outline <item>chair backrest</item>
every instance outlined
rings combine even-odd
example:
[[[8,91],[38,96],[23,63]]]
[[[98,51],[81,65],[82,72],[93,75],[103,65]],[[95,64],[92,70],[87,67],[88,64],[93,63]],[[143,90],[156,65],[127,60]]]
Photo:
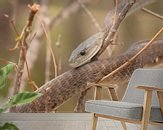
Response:
[[[163,88],[163,69],[153,68],[148,69],[150,68],[147,68],[143,69],[138,69],[134,71],[128,84],[126,93],[125,94],[122,100],[122,101],[136,103],[143,104],[144,98],[144,91],[139,89],[136,89],[136,86],[143,86],[156,87]],[[156,92],[154,92],[153,95],[152,102],[152,106],[159,106],[158,98]]]

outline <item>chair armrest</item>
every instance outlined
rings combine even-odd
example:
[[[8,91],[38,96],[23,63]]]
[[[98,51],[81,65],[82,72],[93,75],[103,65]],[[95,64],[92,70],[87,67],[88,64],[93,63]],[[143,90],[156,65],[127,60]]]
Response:
[[[97,86],[109,88],[116,88],[118,86],[114,84],[110,84],[98,83],[87,83],[88,86],[95,86],[96,87]]]
[[[146,86],[138,86],[135,88],[140,89],[141,89],[149,91],[156,91],[163,92],[163,89],[158,87],[154,87]]]

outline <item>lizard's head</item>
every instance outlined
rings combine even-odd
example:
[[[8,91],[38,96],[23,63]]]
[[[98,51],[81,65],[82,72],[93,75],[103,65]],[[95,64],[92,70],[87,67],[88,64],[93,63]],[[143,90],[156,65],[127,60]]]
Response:
[[[91,60],[97,53],[100,49],[101,48],[103,35],[105,33],[101,32],[98,32],[100,33],[97,33],[93,35],[79,45],[72,53],[69,59],[69,65],[74,68],[76,68],[91,61]]]

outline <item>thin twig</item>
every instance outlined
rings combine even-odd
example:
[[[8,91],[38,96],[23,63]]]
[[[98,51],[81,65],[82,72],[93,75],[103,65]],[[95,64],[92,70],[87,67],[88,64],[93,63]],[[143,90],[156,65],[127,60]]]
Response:
[[[17,42],[14,48],[10,49],[8,49],[12,51],[18,49],[19,44],[23,42],[22,39],[24,31],[24,28],[21,34],[21,38],[20,39],[20,35],[15,25],[14,20],[12,20],[6,13],[4,16],[9,19],[9,24],[10,22],[11,26],[16,34],[17,38]],[[26,66],[27,72],[27,77],[29,82],[32,86],[33,91],[34,90],[38,88],[36,84],[35,85],[34,81],[32,81],[30,72],[28,66],[26,58],[26,51],[25,46],[24,48],[22,44],[22,48],[23,56]],[[30,44],[35,36],[35,33],[32,37],[32,39],[30,40]]]
[[[106,26],[105,29],[106,30],[103,38],[102,45],[101,49],[100,50],[96,55],[96,57],[100,56],[110,44],[112,44],[114,37],[122,21],[125,17],[128,12],[131,8],[136,2],[136,0],[133,0],[127,3],[123,3],[123,1],[119,2],[117,1],[119,0],[115,1],[117,2],[115,9],[114,9],[111,11],[110,11],[108,16],[111,16],[107,18],[106,20],[110,20],[108,21],[112,23],[109,23],[109,26]],[[118,17],[116,17],[113,15],[118,14]],[[113,16],[113,21],[110,17],[111,17]],[[123,4],[125,5],[120,5]]]
[[[49,0],[41,0],[41,5],[42,7],[40,11],[39,17],[41,17],[41,20],[45,23],[43,23],[47,31],[47,33],[49,37],[49,39],[46,38],[46,42],[50,42],[49,44],[51,45],[51,41],[50,28],[48,27],[49,21],[49,19],[47,15],[48,11],[48,6]],[[50,68],[51,62],[51,54],[47,43],[46,48],[46,52],[45,67],[45,82],[49,81],[50,80],[51,66]],[[40,25],[41,25],[40,22],[41,21],[38,21]],[[40,31],[44,30],[42,29],[42,27]],[[40,20],[39,18],[38,20]],[[41,42],[40,40],[39,42]]]
[[[26,58],[26,53],[27,53],[25,48],[23,47],[22,46],[23,56],[24,59],[27,72],[27,78],[32,90],[33,90],[33,91],[38,89],[38,87],[34,81],[32,80],[30,71],[28,65]]]
[[[105,41],[106,41],[106,39],[108,38],[108,35],[109,35],[111,28],[110,26],[113,26],[114,28],[115,25],[117,20],[118,20],[117,14],[118,14],[118,7],[120,3],[118,2],[118,0],[113,1],[115,2],[115,8],[113,9],[113,13],[112,13],[112,11],[109,12],[109,14],[111,14],[111,16],[108,18],[109,19],[109,23],[111,23],[110,26],[107,27],[107,26],[105,27],[106,29],[105,29],[106,30],[103,38],[102,44],[104,44]],[[116,31],[115,29],[114,31]],[[113,14],[113,13],[115,13]],[[112,17],[110,18],[110,17]]]
[[[101,79],[99,82],[101,82],[107,78],[118,72],[122,69],[128,65],[134,60],[146,49],[155,41],[153,40],[157,40],[156,39],[163,31],[163,26],[155,35],[141,50],[135,55],[126,62],[116,69],[114,70],[110,73]]]
[[[115,12],[113,18],[114,19],[113,22],[113,26],[115,26],[117,17],[118,15],[118,9],[119,1],[117,0],[115,0]]]
[[[27,46],[27,39],[30,33],[31,28],[33,20],[35,15],[38,11],[39,9],[39,5],[35,4],[31,5],[33,6],[29,6],[30,8],[30,12],[27,23],[24,28],[21,34],[23,39],[22,40],[21,42],[20,40],[22,47],[22,48],[20,52],[18,64],[18,69],[15,80],[14,87],[14,91],[13,95],[17,94],[19,91],[21,83],[22,76],[24,68],[25,59],[24,58],[24,50],[25,48],[27,52],[28,47]]]
[[[18,4],[18,0],[13,0],[15,1],[10,1],[12,6],[12,19],[16,20],[17,18]]]
[[[0,62],[3,62],[5,64],[15,64],[13,65],[17,66],[16,63],[15,63],[11,61],[9,61],[5,59],[0,58]]]
[[[51,54],[48,46],[46,46],[46,55],[45,68],[45,83],[49,81],[50,80],[51,68]],[[50,43],[51,45],[51,41],[50,39]],[[48,42],[47,39],[46,42]],[[50,38],[50,35],[49,36]]]
[[[33,39],[36,37],[36,33],[34,33],[32,37],[31,37],[29,42],[32,43]]]
[[[51,40],[49,36],[45,26],[41,19],[40,18],[42,28],[45,34],[47,41],[48,47],[50,51],[53,61],[55,72],[55,76],[56,78],[58,74],[57,69],[58,71],[57,66],[56,59],[52,49],[51,42]]]
[[[9,19],[9,24],[10,22],[11,26],[16,34],[18,37],[19,35],[19,33],[15,25],[14,20],[12,20],[6,13],[4,16]]]
[[[88,11],[90,10],[84,5],[85,4],[80,1],[82,0],[78,0],[78,1],[80,5],[88,16],[89,16],[93,24],[94,24],[98,31],[102,31],[102,29],[97,21],[91,12],[92,11]]]
[[[32,80],[30,71],[28,66],[27,60],[25,59],[26,70],[27,70],[27,79],[28,79],[28,82],[30,85],[33,91],[38,89],[38,86],[36,85],[35,81]],[[26,57],[25,57],[26,58]]]
[[[58,51],[58,76],[61,72],[62,66],[62,62],[61,55]],[[59,34],[57,38],[56,45],[57,49],[59,50],[61,46],[61,34]]]
[[[70,16],[71,15],[81,9],[81,7],[79,3],[80,2],[74,1],[70,4],[69,4],[62,8],[62,9],[57,15],[52,18],[49,24],[49,28],[51,28],[57,25],[59,24],[57,23],[59,23]],[[82,3],[87,3],[91,0],[82,0]]]
[[[159,15],[160,14],[155,13],[152,11],[145,8],[142,8],[141,10],[153,16],[162,20],[163,20],[163,16]]]
[[[5,14],[4,16],[8,19],[11,26],[16,34],[17,38],[16,36],[16,45],[12,48],[8,50],[12,51],[18,49],[19,45],[22,41],[22,38],[21,40],[20,35],[15,25],[14,20],[13,20],[8,16],[10,15]]]

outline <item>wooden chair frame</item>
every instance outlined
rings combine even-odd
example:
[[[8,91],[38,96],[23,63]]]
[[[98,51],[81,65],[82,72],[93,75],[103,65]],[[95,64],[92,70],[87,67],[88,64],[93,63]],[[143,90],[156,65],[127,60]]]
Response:
[[[157,94],[159,101],[162,114],[163,112],[163,89],[153,87],[141,86],[136,87],[139,89],[143,89],[145,91],[144,98],[143,111],[142,116],[142,120],[138,121],[139,120],[130,120],[122,118],[117,117],[109,116],[93,113],[92,128],[92,130],[96,130],[96,129],[98,118],[99,117],[107,118],[115,120],[120,121],[124,130],[127,130],[127,127],[125,123],[141,124],[141,130],[147,130],[148,124],[157,125],[163,126],[163,123],[151,122],[149,121],[151,109],[152,96],[152,92],[155,91],[157,92]],[[101,98],[102,87],[107,87],[113,101],[119,101],[118,97],[115,90],[116,86],[111,86],[104,84],[100,84],[90,83],[90,85],[95,86],[95,91],[94,100],[100,100]]]

